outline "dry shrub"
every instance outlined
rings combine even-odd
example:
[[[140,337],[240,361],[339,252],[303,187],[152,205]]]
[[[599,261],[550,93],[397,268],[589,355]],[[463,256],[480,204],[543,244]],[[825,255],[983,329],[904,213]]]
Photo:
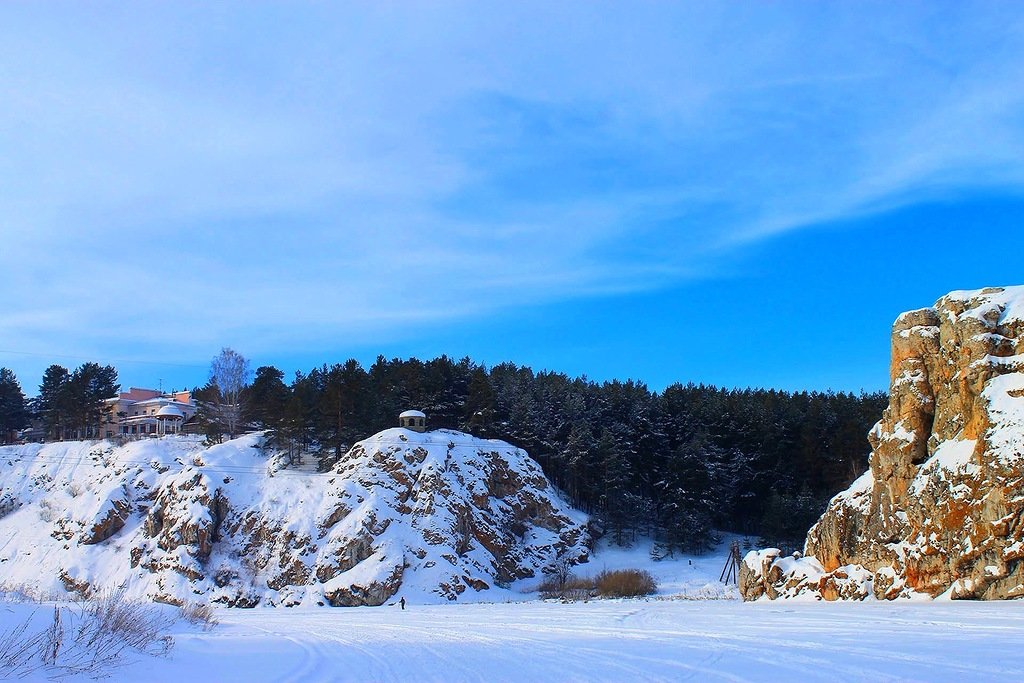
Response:
[[[35,613],[23,623],[0,635],[0,671],[19,677],[41,670],[54,677],[81,674],[97,677],[107,675],[109,671],[125,664],[132,653],[162,655],[168,652],[174,641],[165,633],[175,621],[171,615],[153,604],[128,601],[122,590],[82,600],[75,606],[54,606],[53,616],[41,631],[32,629]]]
[[[204,631],[208,631],[220,622],[216,619],[214,607],[207,603],[194,603],[183,605],[180,609],[182,617],[191,624],[196,625],[200,625]]]
[[[589,578],[582,578],[571,575],[563,580],[553,576],[545,579],[538,588],[540,595],[542,599],[586,600],[594,596],[595,590],[594,580]]]
[[[18,508],[20,504],[19,500],[10,493],[4,493],[0,498],[0,518],[1,518],[9,514]]]
[[[39,667],[32,665],[43,652],[45,633],[41,632],[25,635],[32,619],[29,619],[6,632],[0,633],[0,675],[14,677],[22,677]]]
[[[65,595],[49,591],[43,591],[27,584],[22,584],[0,583],[0,602],[5,602],[24,603],[31,602],[35,603],[56,602],[65,597]]]
[[[611,571],[606,570],[599,573],[595,580],[597,594],[601,597],[639,597],[654,594],[657,589],[656,581],[650,573],[644,570],[633,569]]]

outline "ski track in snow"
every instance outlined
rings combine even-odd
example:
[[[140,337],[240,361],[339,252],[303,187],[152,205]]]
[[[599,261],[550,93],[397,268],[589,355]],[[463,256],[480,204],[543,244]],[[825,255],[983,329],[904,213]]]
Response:
[[[798,603],[779,608],[772,604],[745,604],[729,601],[597,601],[584,604],[528,603],[453,605],[415,605],[402,612],[397,606],[374,608],[220,610],[221,625],[209,634],[184,634],[169,658],[145,660],[139,669],[124,670],[121,680],[178,681],[187,674],[203,680],[304,683],[331,681],[517,682],[522,681],[715,681],[739,683],[770,680],[831,681],[1024,681],[1024,603]]]

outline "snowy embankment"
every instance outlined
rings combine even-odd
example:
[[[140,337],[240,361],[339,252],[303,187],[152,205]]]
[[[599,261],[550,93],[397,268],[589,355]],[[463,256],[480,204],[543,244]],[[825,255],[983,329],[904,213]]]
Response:
[[[578,560],[587,558],[587,517],[562,500],[527,453],[506,443],[447,430],[420,433],[390,428],[354,445],[331,471],[321,473],[286,469],[257,433],[207,448],[190,438],[151,439],[120,446],[107,442],[70,442],[0,448],[0,585],[58,596],[124,587],[128,597],[173,603],[212,602],[232,606],[371,605],[402,597],[413,602],[499,600],[516,595],[508,587],[517,581],[536,578],[561,559]]]
[[[680,601],[651,599],[562,604],[555,602],[433,605],[339,609],[220,609],[221,625],[208,633],[179,623],[172,652],[162,657],[137,656],[113,675],[115,680],[177,683],[184,680],[304,682],[325,681],[531,681],[780,681],[1008,681],[1024,679],[1024,610],[1018,603],[742,603],[738,601]],[[0,605],[0,631],[7,628],[32,605]]]

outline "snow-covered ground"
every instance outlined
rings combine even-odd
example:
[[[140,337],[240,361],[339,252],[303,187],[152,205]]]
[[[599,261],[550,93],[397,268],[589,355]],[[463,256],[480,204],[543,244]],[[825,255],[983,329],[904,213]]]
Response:
[[[627,600],[566,604],[539,602],[497,604],[390,606],[371,608],[221,610],[221,625],[207,633],[182,624],[172,653],[163,657],[139,657],[113,675],[112,680],[178,683],[183,680],[266,682],[337,681],[739,681],[1011,681],[1024,679],[1024,605],[1014,602],[984,603],[743,603],[735,601]],[[0,621],[9,622],[14,614],[0,607]]]
[[[207,633],[181,621],[172,629],[176,645],[167,657],[134,656],[128,665],[112,673],[111,680],[178,683],[182,680],[266,682],[341,681],[685,681],[1024,681],[1024,602],[740,602],[718,582],[727,546],[707,556],[650,562],[646,543],[630,550],[601,547],[590,565],[579,568],[580,575],[624,567],[645,567],[659,578],[660,594],[649,599],[597,601],[565,604],[519,593],[521,601],[484,604],[408,604],[404,610],[394,603],[380,607],[219,609],[220,625]],[[29,604],[0,604],[0,633],[21,621],[38,606]],[[50,680],[41,671],[25,680]]]

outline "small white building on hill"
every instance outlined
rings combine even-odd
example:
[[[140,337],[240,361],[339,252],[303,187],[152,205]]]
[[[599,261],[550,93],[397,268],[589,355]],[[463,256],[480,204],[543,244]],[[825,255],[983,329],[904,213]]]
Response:
[[[417,410],[408,410],[401,413],[399,416],[400,427],[421,433],[426,431],[426,414]]]

